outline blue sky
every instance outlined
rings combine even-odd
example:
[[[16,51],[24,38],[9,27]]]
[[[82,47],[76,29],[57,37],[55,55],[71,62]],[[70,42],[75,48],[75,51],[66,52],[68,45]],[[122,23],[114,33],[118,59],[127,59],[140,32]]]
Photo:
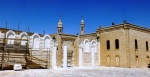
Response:
[[[18,29],[17,28],[18,23],[20,23],[20,29],[24,31],[27,27],[28,26],[30,26],[31,32],[42,33],[45,29],[45,33],[48,34],[56,33],[57,31],[57,25],[59,18],[60,14],[62,17],[63,25],[64,29],[64,33],[73,34],[80,33],[80,27],[81,17],[84,16],[85,26],[85,33],[88,33],[95,32],[97,28],[101,25],[103,27],[110,26],[112,22],[115,22],[115,24],[120,24],[124,20],[131,23],[139,25],[145,27],[150,28],[150,0],[0,0],[0,27],[5,27],[6,20],[8,23],[8,28],[14,29]]]

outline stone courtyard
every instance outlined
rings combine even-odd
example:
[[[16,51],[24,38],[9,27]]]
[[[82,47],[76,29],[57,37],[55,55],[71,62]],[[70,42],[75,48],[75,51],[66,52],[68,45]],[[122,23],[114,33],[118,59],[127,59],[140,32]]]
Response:
[[[0,71],[0,77],[150,77],[150,69],[146,68],[125,68],[109,67],[98,67],[90,68],[92,67],[88,68],[80,68],[76,67],[78,68],[73,67],[75,68],[62,69],[64,68],[50,69],[31,69],[27,70],[15,71],[12,70]]]

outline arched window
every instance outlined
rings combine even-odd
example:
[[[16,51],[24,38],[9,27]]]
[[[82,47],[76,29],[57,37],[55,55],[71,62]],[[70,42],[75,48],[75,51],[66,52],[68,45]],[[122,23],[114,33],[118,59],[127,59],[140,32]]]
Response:
[[[22,32],[20,35],[20,39],[23,39],[21,41],[21,45],[25,45],[24,46],[27,44],[28,34],[26,32]]]
[[[14,41],[15,36],[15,32],[11,30],[9,30],[6,34],[6,38],[10,38],[7,40],[7,44],[14,44],[15,39]]]
[[[85,52],[89,52],[89,41],[87,40],[85,40],[84,50]]]
[[[92,52],[96,52],[96,41],[94,39],[92,42],[92,49],[91,47],[92,51]]]
[[[116,49],[119,49],[119,40],[117,38],[115,41],[115,45]]]
[[[146,50],[148,50],[148,42],[146,40]]]
[[[44,38],[44,47],[45,49],[50,48],[50,37],[46,36]]]
[[[135,49],[138,49],[138,44],[136,38],[135,41]]]
[[[83,31],[83,26],[81,26],[81,30]]]
[[[107,40],[107,49],[110,49],[110,42],[111,41]]]
[[[38,34],[34,34],[33,37],[33,49],[38,49],[40,44],[40,36]]]

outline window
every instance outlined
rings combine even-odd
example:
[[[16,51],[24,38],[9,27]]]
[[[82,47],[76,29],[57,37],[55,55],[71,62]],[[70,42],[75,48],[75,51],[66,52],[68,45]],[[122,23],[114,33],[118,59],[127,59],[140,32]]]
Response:
[[[85,52],[89,52],[89,41],[86,40],[85,43],[84,50]]]
[[[135,49],[138,49],[138,46],[136,38],[135,41]]]
[[[146,50],[148,50],[148,42],[146,40]]]
[[[83,26],[81,26],[81,30],[83,31]]]
[[[117,38],[115,41],[115,45],[116,49],[119,49],[119,40]]]
[[[107,49],[110,49],[110,42],[111,41],[107,40]]]

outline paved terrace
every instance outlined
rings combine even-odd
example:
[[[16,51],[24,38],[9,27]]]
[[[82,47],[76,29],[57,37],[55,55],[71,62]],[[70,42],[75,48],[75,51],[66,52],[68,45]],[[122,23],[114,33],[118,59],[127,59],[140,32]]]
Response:
[[[56,69],[33,69],[18,71],[8,70],[4,71],[0,71],[0,77],[150,77],[150,69],[146,68],[124,68],[108,67],[97,67],[93,68],[74,68],[64,69],[60,68]]]

